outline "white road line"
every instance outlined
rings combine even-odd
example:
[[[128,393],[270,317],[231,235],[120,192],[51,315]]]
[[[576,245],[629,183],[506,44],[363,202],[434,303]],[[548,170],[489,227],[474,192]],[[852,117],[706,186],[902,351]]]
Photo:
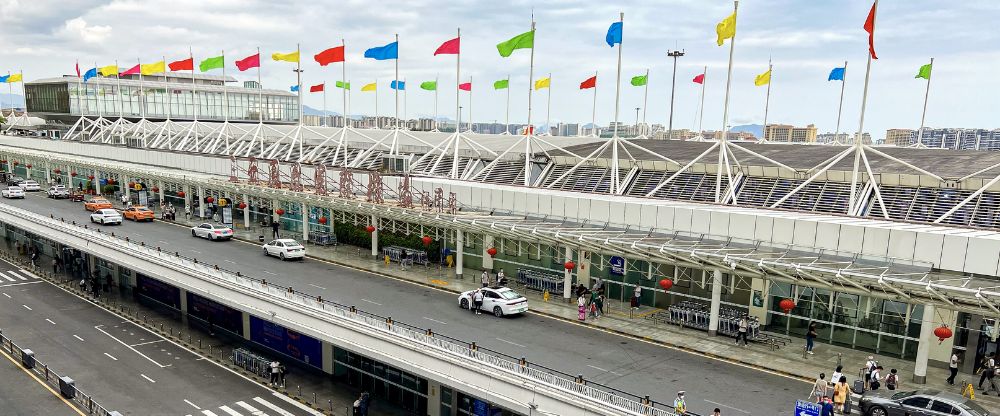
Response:
[[[189,251],[200,254],[203,252],[200,251],[191,249],[190,251],[189,249]]]
[[[274,273],[266,270],[262,270],[263,273],[271,274],[272,275],[277,275]]]
[[[29,278],[35,279],[39,279],[40,278],[31,272],[23,269],[18,269],[18,270]]]
[[[14,278],[9,276],[3,275],[2,277],[8,280],[9,281],[14,282],[17,280]]]
[[[193,403],[186,399],[183,400],[183,401],[198,410],[202,410],[201,408]]]
[[[600,371],[604,372],[608,372],[608,370],[595,366],[591,365],[587,365],[587,366],[597,370]]]
[[[289,412],[284,410],[273,404],[259,397],[254,397],[254,400],[265,407],[270,409],[278,414],[282,416],[296,416]]]
[[[21,280],[28,280],[27,278],[19,274],[12,270],[10,271],[8,271],[8,273],[17,278]]]
[[[30,311],[33,309],[28,306],[23,304],[22,305],[23,307]]]
[[[133,347],[150,344],[155,343],[162,342],[165,340],[161,339],[159,340],[157,340],[139,343],[130,345],[132,347]]]
[[[217,416],[216,414],[209,410],[202,410],[202,413],[207,416]]]
[[[503,339],[499,338],[495,338],[499,341],[514,345],[523,348],[527,348],[526,346],[510,341]]]
[[[242,414],[235,411],[227,406],[220,406],[219,409],[225,412],[231,416],[243,416]]]
[[[5,293],[2,294],[8,298],[12,298],[11,297],[9,294]]]
[[[382,306],[382,304],[366,299],[362,298],[363,299],[359,299],[362,301],[373,304],[380,306]]]
[[[164,244],[169,244],[169,242],[161,240],[160,240],[157,242]]]
[[[46,318],[45,320],[50,323],[54,325],[56,324],[55,322],[50,319]]]
[[[734,410],[742,413],[749,414],[750,414],[750,412],[737,408],[729,406],[719,403],[712,401],[706,399],[705,401],[711,404],[722,407]]]
[[[433,319],[428,317],[424,317],[422,318],[433,322],[440,323],[440,324],[447,325],[447,323],[439,320]]]
[[[233,264],[237,264],[237,263],[231,260],[227,259],[223,261],[231,263]]]
[[[259,416],[265,416],[267,415],[258,409],[242,401],[239,401],[235,404],[249,411],[254,415]]]
[[[324,416],[324,414],[316,411],[303,404],[296,401],[282,394],[273,391],[272,395],[302,410],[303,411],[308,413],[312,416]]]
[[[312,286],[318,288],[322,290],[326,290],[326,288],[312,284],[307,284],[310,286]]]
[[[105,355],[113,360],[118,361],[118,359],[111,355],[105,352],[104,355]]]
[[[163,365],[159,363],[151,358],[140,352],[134,348],[100,328],[103,325],[99,325],[94,327],[99,331],[110,337],[139,355],[162,368],[167,367],[171,365]]]
[[[0,285],[0,287],[7,287],[24,285],[33,284],[43,283],[43,281],[38,280],[40,281],[29,281],[25,282],[15,283]]]
[[[74,337],[80,341],[83,342],[84,340],[83,338],[79,337],[80,336],[74,334],[73,337]]]
[[[152,379],[144,374],[140,374],[141,376],[147,380],[152,383],[155,383],[155,380]]]

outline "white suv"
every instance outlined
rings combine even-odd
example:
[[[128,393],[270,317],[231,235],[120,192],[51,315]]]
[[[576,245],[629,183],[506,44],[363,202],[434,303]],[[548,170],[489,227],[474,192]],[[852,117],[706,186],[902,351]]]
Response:
[[[95,223],[106,224],[116,224],[120,225],[122,222],[122,218],[121,214],[117,211],[113,209],[99,209],[91,214],[91,222]]]

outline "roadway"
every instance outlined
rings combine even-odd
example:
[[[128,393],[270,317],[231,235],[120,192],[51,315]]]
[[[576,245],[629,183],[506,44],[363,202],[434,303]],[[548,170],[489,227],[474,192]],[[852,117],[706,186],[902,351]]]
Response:
[[[75,405],[60,397],[57,391],[46,385],[42,379],[22,368],[5,350],[4,352],[0,352],[0,380],[5,381],[0,384],[0,409],[3,409],[3,414],[9,416],[30,416],[41,415],[64,416],[84,416],[84,412],[80,411]]]
[[[4,334],[14,340],[20,347],[33,350],[37,359],[59,373],[74,379],[77,385],[109,410],[117,410],[125,415],[180,415],[229,416],[258,415],[281,416],[316,416],[320,413],[303,408],[281,395],[185,349],[149,331],[5,262],[0,262],[0,311]],[[17,387],[0,384],[0,408],[7,409],[4,400],[17,404],[36,399],[15,393],[8,395],[5,389]],[[25,414],[69,414],[63,404],[63,410],[50,413],[36,410]],[[42,386],[32,386],[40,391]]]
[[[716,406],[731,414],[756,415],[791,415],[795,401],[808,394],[808,384],[779,375],[717,360],[535,314],[499,319],[487,314],[475,315],[459,308],[454,294],[313,259],[300,262],[282,262],[276,258],[262,256],[258,245],[237,241],[214,242],[192,237],[188,228],[157,221],[152,223],[131,223],[104,228],[119,235],[199,259],[218,263],[222,267],[267,280],[344,304],[355,305],[365,311],[393,318],[412,325],[433,328],[435,332],[476,343],[482,346],[571,374],[581,374],[586,378],[633,394],[646,395],[661,401],[671,401],[678,390],[686,390],[690,410],[707,415]],[[80,223],[89,222],[89,216],[80,203],[48,199],[41,193],[30,193],[24,200],[5,200],[1,202],[46,215],[50,214]]]

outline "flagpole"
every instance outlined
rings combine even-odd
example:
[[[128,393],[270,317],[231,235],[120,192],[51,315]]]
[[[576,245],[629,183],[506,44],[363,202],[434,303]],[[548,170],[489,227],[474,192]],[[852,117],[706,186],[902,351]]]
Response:
[[[551,71],[548,75],[548,81],[549,85],[547,87],[547,106],[546,127],[546,132],[544,133],[551,135],[550,117],[551,105]]]
[[[378,97],[379,91],[377,87],[377,77],[375,80],[376,85],[375,90],[375,129],[379,129],[380,127],[379,119],[378,106]]]
[[[167,80],[167,69],[166,65],[165,56],[161,56],[164,65],[163,78],[165,94],[167,95],[167,120],[170,120],[172,115],[172,105],[171,92],[168,87]]]
[[[76,66],[77,66],[78,78],[77,101],[78,110],[79,110],[82,116],[87,115],[83,110],[81,97],[83,85],[82,82],[82,75],[79,74],[79,61],[77,61]]]
[[[736,35],[734,30],[733,36],[730,40],[730,49],[728,65],[728,71],[724,105],[724,115],[721,140],[722,145],[719,150],[716,177],[715,202],[721,202],[721,179],[723,162],[726,149],[726,145],[728,137],[728,118],[731,83],[735,42]],[[737,18],[738,6],[738,0],[734,0],[734,25]]]
[[[198,108],[199,104],[197,93],[197,84],[195,78],[194,62],[193,57],[193,53],[191,48],[189,45],[189,57],[192,63],[191,69],[192,85],[192,92],[193,114],[193,118],[194,122],[198,122]]]
[[[922,147],[922,133],[924,129],[925,123],[925,119],[929,95],[929,92],[933,70],[933,65],[934,59],[933,56],[930,60],[931,71],[928,75],[927,80],[925,93],[925,97],[922,114],[920,127],[918,131],[918,147]],[[944,137],[942,137],[941,149],[945,147],[944,143],[945,141]]]
[[[680,51],[673,50],[673,51],[668,50],[667,56],[673,58],[673,63],[672,80],[670,102],[670,108],[668,124],[668,140],[672,139],[673,135],[673,116],[675,99],[676,83],[676,79],[677,59],[685,55],[684,50]]]
[[[613,135],[612,137],[618,137],[618,126],[620,107],[620,95],[621,73],[621,67],[622,51],[623,41],[618,43],[619,47],[618,52],[617,75],[616,82],[616,96],[614,120]],[[624,12],[620,12],[620,22],[623,23]]]
[[[300,46],[297,42],[296,56],[298,57],[297,62],[296,75],[297,73],[298,97],[299,123],[300,127],[303,123],[303,111],[302,92],[301,67]]]
[[[229,116],[228,89],[226,79],[226,74],[225,55],[224,50],[222,50],[223,64],[222,68],[223,70],[223,77],[222,81],[224,94],[224,107],[223,112],[224,118],[224,122],[228,124]]]
[[[95,105],[97,108],[97,114],[99,119],[103,117],[102,113],[99,91],[98,85],[95,84]],[[95,60],[94,65],[95,71],[97,68],[97,63]],[[99,75],[95,73],[95,78]],[[89,98],[88,100],[88,108],[89,106]]]
[[[594,137],[599,137],[599,134],[597,134],[596,117],[597,92],[598,85],[596,79],[599,71],[595,70],[595,82],[593,95],[592,116],[592,130]]]
[[[348,114],[347,93],[348,95],[349,84],[346,78],[346,44],[345,39],[342,38],[342,48],[344,52],[344,59],[340,62],[342,62],[342,79],[343,87],[342,91],[343,109],[343,115],[342,113],[343,121],[343,128],[347,128],[348,124],[347,120]],[[324,87],[324,95],[325,93],[325,85]]]
[[[643,127],[642,131],[645,132],[646,120],[647,109],[648,97],[648,80],[649,70],[647,67],[646,74],[646,82],[644,86],[644,95],[642,121]]]
[[[399,37],[396,33],[395,39],[397,50],[397,55],[395,60],[395,72],[394,81],[396,84],[395,92],[394,94],[395,106],[396,130],[399,130],[399,106],[398,93],[400,85],[399,86],[398,68],[398,64],[399,60],[398,55],[398,41]]]
[[[120,74],[119,69],[120,71],[119,65],[117,60],[115,60],[116,74],[117,94],[115,95],[119,96],[119,119],[123,118],[123,98],[121,98],[122,92],[120,81]]]
[[[863,96],[858,130],[853,140],[856,151],[849,198],[848,214],[854,209],[857,190],[856,190],[859,177],[858,173],[858,169],[860,154],[863,149],[863,135],[865,115],[872,60],[871,51],[867,55],[867,59],[865,79],[863,90]],[[873,7],[873,24],[877,14],[877,8],[878,0],[875,0]]]
[[[325,84],[325,80],[324,79],[323,86],[323,122],[322,124],[324,127],[328,125],[327,120],[328,122],[327,105],[327,101]]]
[[[143,89],[143,76],[141,68],[141,60],[137,57],[137,63],[139,67],[139,98],[140,116],[141,120],[145,118],[145,95]]]
[[[842,109],[845,88],[846,86],[846,81],[847,67],[848,63],[845,59],[843,78],[842,76],[842,86],[840,96],[840,101],[838,109],[838,114],[835,134],[834,139],[834,143],[839,144],[839,137]]]
[[[403,108],[403,119],[407,119],[407,108],[408,96],[407,91],[405,87],[406,81],[406,77],[404,77],[402,84],[403,89],[404,93]],[[403,125],[404,129],[406,127],[406,123],[404,121]],[[399,86],[398,83],[397,86]]]
[[[456,55],[456,129],[455,131],[457,135],[461,132],[460,125],[460,89],[459,87],[461,83],[460,78],[460,63],[461,47],[459,47],[459,51]],[[457,30],[457,37],[459,40],[459,46],[461,43],[460,27]]]
[[[762,139],[763,141],[767,141],[767,134],[766,134],[768,114],[769,110],[769,98],[772,82],[773,74],[772,72],[773,66],[769,57],[769,61],[768,80],[767,89],[765,101],[765,107],[764,122],[762,134],[764,136]],[[788,139],[791,140],[791,138]]]
[[[534,40],[535,22],[532,14],[531,24],[532,40],[533,38],[529,63],[529,77],[528,88],[529,86],[528,103],[527,125],[525,133],[527,137],[535,134],[531,124],[533,89],[532,83],[534,82],[533,73],[534,52],[535,52]],[[528,160],[529,160],[527,155],[525,155],[525,187],[530,185]]]
[[[508,73],[507,82],[506,95],[505,124],[505,131],[508,135],[510,134],[509,127],[509,120],[510,98],[510,89],[509,83],[510,79],[510,75]]]
[[[703,69],[703,75],[701,92],[700,97],[699,123],[698,132],[699,132],[699,136],[703,137],[703,127],[704,105],[705,89],[705,85],[707,82],[707,64]]]
[[[437,84],[439,79],[439,75],[436,75],[435,79],[434,90],[435,99],[434,102],[434,119],[432,123],[432,129],[437,131],[438,108],[438,91]]]

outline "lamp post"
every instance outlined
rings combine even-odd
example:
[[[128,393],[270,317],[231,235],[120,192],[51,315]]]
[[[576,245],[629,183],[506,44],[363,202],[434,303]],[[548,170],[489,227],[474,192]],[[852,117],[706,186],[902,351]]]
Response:
[[[640,127],[639,124],[639,115],[640,107],[636,107],[636,120],[635,125],[636,129],[635,133],[637,137],[639,134]]]
[[[676,80],[677,58],[684,56],[685,54],[683,49],[680,51],[672,50],[668,50],[667,56],[673,58],[673,68],[672,83],[669,118],[668,125],[668,140],[672,139],[672,125],[673,119],[675,91],[676,85]]]

